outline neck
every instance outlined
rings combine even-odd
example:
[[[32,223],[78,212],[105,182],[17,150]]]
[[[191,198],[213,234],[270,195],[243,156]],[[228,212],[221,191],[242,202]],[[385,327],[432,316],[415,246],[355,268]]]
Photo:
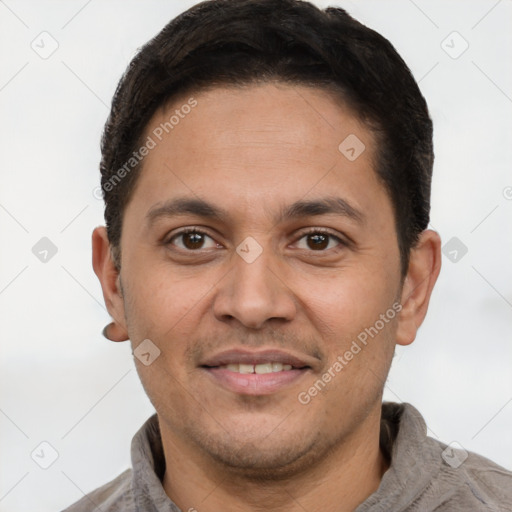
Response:
[[[203,454],[195,452],[193,448],[185,445],[172,434],[162,422],[161,427],[166,463],[163,485],[166,494],[184,511],[216,512],[220,510],[228,512],[249,512],[260,510],[279,512],[302,512],[306,510],[321,510],[325,512],[351,512],[378,488],[383,475],[390,465],[379,448],[380,407],[378,413],[370,415],[368,422],[350,439],[344,439],[314,464],[283,479],[252,478],[220,465]]]

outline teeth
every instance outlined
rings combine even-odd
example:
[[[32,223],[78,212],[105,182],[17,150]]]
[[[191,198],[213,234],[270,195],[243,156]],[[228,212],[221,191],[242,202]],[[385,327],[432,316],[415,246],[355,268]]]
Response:
[[[246,374],[254,373],[254,365],[248,364],[240,364],[239,367],[239,373]]]
[[[257,365],[249,364],[242,364],[244,363],[236,364],[229,364],[219,368],[230,370],[228,371],[244,374],[263,374],[284,371],[288,371],[292,369],[292,365],[288,364],[284,364],[277,362],[266,362],[268,363],[255,364]]]
[[[265,363],[263,364],[259,364],[254,366],[255,373],[257,374],[261,374],[272,373],[273,371],[273,367],[272,363]]]
[[[283,366],[282,364],[277,362],[273,362],[272,365],[272,372],[276,372],[281,371],[283,370]],[[291,370],[291,365],[290,368]],[[289,366],[288,364],[287,366]]]

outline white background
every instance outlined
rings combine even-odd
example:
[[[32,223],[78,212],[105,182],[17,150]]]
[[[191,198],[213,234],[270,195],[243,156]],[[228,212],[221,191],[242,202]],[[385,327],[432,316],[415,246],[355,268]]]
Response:
[[[99,334],[109,318],[104,307],[100,287],[91,267],[90,235],[94,227],[103,223],[103,204],[91,193],[99,183],[99,139],[117,81],[137,49],[193,1],[25,1],[7,0],[0,2],[0,134],[1,153],[0,224],[1,230],[0,271],[1,357],[0,380],[0,511],[58,511],[128,468],[130,439],[153,410],[137,378],[128,344],[111,344]],[[510,0],[450,1],[360,1],[335,3],[391,40],[410,67],[428,101],[435,126],[435,162],[432,197],[432,226],[440,232],[444,243],[456,236],[469,250],[455,264],[443,255],[443,266],[427,318],[413,346],[398,349],[385,392],[386,399],[413,403],[426,418],[431,435],[447,442],[456,441],[512,470],[512,231],[512,114],[512,4]],[[48,441],[60,455],[53,465],[44,471],[29,456],[42,441]],[[48,59],[42,59],[30,46],[46,30],[60,46]],[[47,237],[57,246],[58,253],[44,264],[31,251],[40,238]],[[456,60],[446,53],[441,43],[454,54],[465,43],[451,32],[457,31],[470,45]],[[323,7],[336,2],[316,2]]]

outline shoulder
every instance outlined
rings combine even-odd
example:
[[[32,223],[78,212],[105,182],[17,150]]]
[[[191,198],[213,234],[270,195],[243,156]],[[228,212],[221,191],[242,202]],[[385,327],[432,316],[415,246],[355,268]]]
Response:
[[[132,469],[127,469],[112,481],[87,494],[62,512],[89,512],[92,510],[103,510],[111,512],[130,512],[135,509],[133,507],[133,499],[131,485],[132,473]]]
[[[479,492],[490,499],[497,498],[496,504],[508,504],[507,510],[512,510],[512,472],[502,467],[490,460],[482,456],[468,451],[468,458],[460,465],[464,472],[464,478],[467,485],[471,486],[474,493]]]
[[[391,453],[391,465],[383,478],[379,491],[369,505],[379,504],[378,510],[394,510],[452,512],[456,510],[487,512],[512,511],[512,472],[478,454],[467,451],[458,443],[447,444],[428,436],[426,424],[419,411],[410,404],[383,403],[383,427],[381,431],[381,447]]]
[[[441,453],[442,462],[439,478],[445,484],[449,484],[454,494],[452,498],[453,502],[473,504],[479,506],[481,510],[512,511],[512,472],[500,466],[487,458],[475,453],[466,451],[460,446],[456,448],[451,445],[435,441]]]

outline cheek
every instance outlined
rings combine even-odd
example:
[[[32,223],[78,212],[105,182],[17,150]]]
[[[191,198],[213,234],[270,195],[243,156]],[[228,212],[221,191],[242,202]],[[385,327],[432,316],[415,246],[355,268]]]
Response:
[[[152,262],[148,259],[138,265],[132,265],[126,268],[126,275],[130,275],[130,280],[128,284],[129,304],[126,313],[133,328],[138,330],[145,329],[155,336],[161,336],[173,329],[178,330],[189,322],[189,317],[194,317],[194,311],[200,309],[201,302],[208,299],[208,294],[220,279],[216,274],[206,271],[192,274],[179,271],[164,262]]]
[[[392,306],[396,293],[397,283],[391,274],[378,273],[362,267],[344,268],[338,269],[333,275],[320,277],[319,276],[297,277],[294,289],[304,305],[308,308],[313,322],[318,321],[318,328],[327,338],[331,335],[342,341],[348,337],[355,336],[363,329],[372,325]]]
[[[142,340],[149,339],[160,351],[159,356],[147,367],[134,356],[134,360],[141,382],[151,402],[158,411],[176,417],[177,411],[186,409],[190,397],[181,383],[186,381],[190,369],[187,365],[187,340],[193,337],[199,321],[193,317],[201,300],[211,287],[206,284],[191,283],[171,276],[155,266],[147,265],[143,272],[132,274],[125,291],[125,308],[129,335],[134,351]]]

